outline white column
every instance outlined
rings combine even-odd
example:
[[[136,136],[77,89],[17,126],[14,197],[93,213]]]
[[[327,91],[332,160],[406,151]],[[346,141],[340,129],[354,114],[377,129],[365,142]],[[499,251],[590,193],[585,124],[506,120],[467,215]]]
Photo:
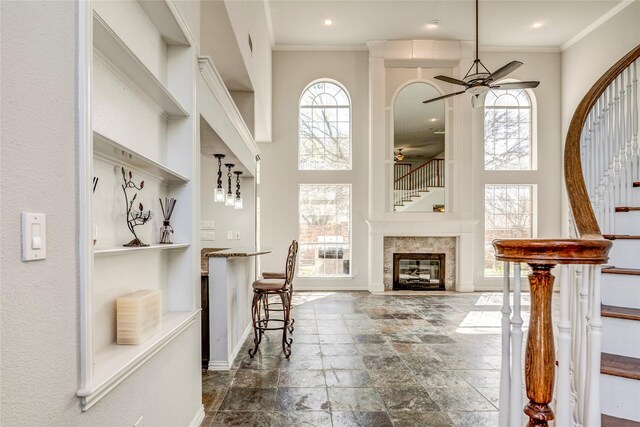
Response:
[[[600,377],[601,355],[602,327],[603,323],[601,317],[601,265],[594,265],[589,267],[590,271],[590,308],[590,318],[588,330],[588,339],[587,374],[585,392],[585,402],[584,425],[588,427],[600,427],[601,423],[600,398]]]
[[[569,267],[561,264],[559,277],[560,281],[560,319],[558,325],[558,353],[557,358],[559,363],[556,387],[557,404],[556,411],[556,425],[561,426],[571,426],[571,395],[570,372],[571,350],[571,337],[570,302],[571,284],[569,274]]]
[[[510,294],[510,266],[509,262],[504,262],[503,294],[502,315],[502,354],[499,407],[499,427],[509,427],[509,416],[510,376],[510,317],[511,311],[509,298]]]
[[[511,332],[512,344],[512,355],[511,360],[512,370],[511,374],[510,407],[510,426],[514,427],[522,424],[523,409],[522,400],[522,378],[523,374],[522,365],[522,344],[523,338],[522,327],[523,321],[521,315],[521,268],[520,263],[514,263],[514,290],[513,294],[514,302],[514,308],[511,322],[512,328]]]

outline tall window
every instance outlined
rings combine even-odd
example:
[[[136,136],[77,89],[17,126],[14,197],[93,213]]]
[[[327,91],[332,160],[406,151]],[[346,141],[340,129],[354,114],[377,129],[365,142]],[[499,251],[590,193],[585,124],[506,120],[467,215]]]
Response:
[[[311,84],[303,93],[299,105],[299,170],[351,170],[350,112],[350,100],[345,90],[335,83],[328,81],[320,81]]]
[[[485,170],[527,170],[532,169],[532,108],[531,101],[525,90],[490,90],[485,99],[485,118],[484,122],[485,134]]]
[[[492,244],[493,239],[508,238],[533,238],[533,185],[485,185],[485,276],[502,275],[503,263],[495,260],[495,253]]]
[[[347,184],[323,185],[315,185],[301,184],[299,188],[299,251],[298,258],[299,262],[298,275],[303,277],[342,276],[350,274],[351,265],[351,186]]]

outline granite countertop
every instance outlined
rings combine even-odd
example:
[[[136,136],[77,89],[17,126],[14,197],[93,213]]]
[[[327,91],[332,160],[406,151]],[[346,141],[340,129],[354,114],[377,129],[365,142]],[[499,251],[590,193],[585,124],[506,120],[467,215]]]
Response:
[[[258,251],[254,248],[244,248],[203,248],[201,251],[201,275],[208,275],[208,257],[231,258],[248,257],[271,253],[272,249],[267,249]]]

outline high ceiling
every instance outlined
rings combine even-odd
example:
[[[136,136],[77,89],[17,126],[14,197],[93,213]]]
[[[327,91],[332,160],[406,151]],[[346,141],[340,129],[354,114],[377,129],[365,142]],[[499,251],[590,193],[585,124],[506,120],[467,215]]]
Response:
[[[276,46],[365,46],[367,41],[376,40],[447,39],[472,41],[475,36],[474,19],[475,8],[473,0],[416,0],[412,1],[390,0],[342,0],[338,1],[316,0],[269,0]],[[593,1],[573,0],[508,0],[480,0],[480,45],[488,47],[560,47],[619,4],[620,0]],[[426,25],[437,19],[441,22],[436,29],[430,29]],[[331,25],[324,25],[327,19],[332,21]]]

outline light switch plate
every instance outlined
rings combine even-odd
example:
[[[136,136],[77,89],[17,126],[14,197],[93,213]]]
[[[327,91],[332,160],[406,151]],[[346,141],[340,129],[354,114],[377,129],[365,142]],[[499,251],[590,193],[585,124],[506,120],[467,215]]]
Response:
[[[227,240],[233,240],[234,236],[234,234],[232,230],[228,230],[227,233]]]
[[[201,230],[200,236],[201,240],[210,241],[214,241],[215,239],[215,231],[211,230]]]
[[[21,212],[22,234],[22,261],[28,261],[41,260],[46,258],[46,214],[36,213]]]
[[[215,221],[213,220],[202,220],[201,223],[201,230],[214,230],[215,228]]]

